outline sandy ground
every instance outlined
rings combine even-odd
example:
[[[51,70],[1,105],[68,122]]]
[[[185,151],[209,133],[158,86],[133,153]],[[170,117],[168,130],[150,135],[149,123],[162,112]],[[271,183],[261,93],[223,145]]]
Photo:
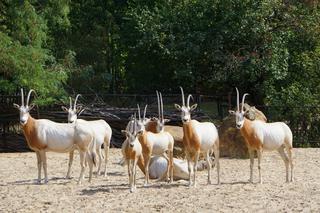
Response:
[[[86,179],[82,185],[76,185],[79,173],[79,155],[76,156],[73,166],[73,179],[64,179],[67,170],[68,154],[48,153],[48,166],[49,184],[35,185],[35,179],[37,175],[36,158],[35,153],[0,153],[0,212],[124,212],[320,212],[320,149],[295,149],[295,183],[285,183],[285,169],[284,164],[277,152],[264,152],[262,166],[264,184],[257,184],[258,178],[257,165],[255,161],[254,184],[248,184],[249,172],[249,160],[229,159],[221,159],[221,185],[216,185],[216,169],[212,174],[213,185],[206,185],[207,171],[198,172],[198,188],[188,188],[185,181],[178,181],[171,184],[161,183],[153,181],[147,189],[143,187],[143,176],[141,172],[138,173],[138,187],[135,193],[129,193],[126,168],[117,164],[121,157],[120,149],[111,149],[108,180],[102,176],[93,179],[93,183],[89,184]]]

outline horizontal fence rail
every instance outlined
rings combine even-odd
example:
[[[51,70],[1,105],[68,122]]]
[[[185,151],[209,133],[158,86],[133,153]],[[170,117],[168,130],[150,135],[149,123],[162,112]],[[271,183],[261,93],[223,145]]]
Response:
[[[120,129],[124,129],[130,116],[137,111],[137,104],[139,104],[142,111],[146,103],[148,106],[147,117],[158,117],[157,99],[156,95],[117,94],[84,94],[79,98],[78,103],[86,109],[79,118],[90,120],[103,119],[107,121],[113,129],[112,146],[120,147],[124,139]],[[320,118],[315,117],[311,122],[306,121],[304,112],[307,110],[312,111],[317,109],[314,107],[305,107],[301,108],[301,114],[297,115],[290,115],[290,109],[280,106],[255,106],[265,114],[269,122],[276,121],[283,121],[287,123],[292,130],[294,137],[294,147],[320,147]],[[0,151],[20,151],[29,150],[21,131],[19,123],[19,112],[13,107],[13,103],[21,103],[21,98],[19,94],[15,96],[0,96]],[[194,94],[190,104],[197,103],[198,105],[197,110],[193,113],[192,117],[197,120],[214,122],[217,127],[228,114],[228,110],[232,109],[236,104],[236,97],[229,95],[218,95],[214,96]],[[67,114],[61,110],[61,106],[69,107],[69,103],[62,103],[43,107],[36,107],[30,114],[35,118],[43,118],[52,120],[58,122],[67,122]],[[169,125],[181,125],[180,114],[174,107],[174,103],[181,104],[181,94],[163,95],[164,111],[164,116],[170,120]]]

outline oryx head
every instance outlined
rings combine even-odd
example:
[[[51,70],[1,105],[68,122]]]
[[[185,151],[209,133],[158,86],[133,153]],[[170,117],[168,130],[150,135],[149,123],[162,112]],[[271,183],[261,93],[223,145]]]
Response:
[[[72,107],[72,101],[71,97],[69,97],[70,105],[69,104],[69,109],[64,106],[62,106],[63,111],[67,112],[68,114],[68,123],[74,123],[77,119],[77,117],[86,109],[82,109],[82,107],[78,106],[77,105],[78,98],[82,95],[78,94],[77,95],[75,99],[74,105]]]
[[[27,96],[26,106],[24,103],[24,93],[22,87],[21,90],[21,106],[18,106],[20,105],[13,103],[14,107],[18,109],[20,112],[20,123],[23,125],[25,125],[27,122],[30,115],[29,113],[33,108],[35,105],[33,104],[29,105],[30,96],[32,92],[36,92],[32,89],[30,89]]]
[[[181,111],[181,119],[183,123],[189,122],[191,119],[191,112],[196,109],[197,105],[198,104],[193,104],[190,108],[190,98],[193,96],[190,94],[188,95],[187,100],[187,105],[185,105],[185,99],[183,89],[184,88],[180,87],[182,95],[182,106],[175,104],[175,108]]]
[[[149,105],[145,105],[143,115],[143,117],[141,117],[141,113],[139,104],[137,104],[138,114],[138,120],[135,118],[134,117],[135,122],[134,122],[136,127],[136,131],[138,132],[140,131],[144,131],[145,129],[146,124],[148,123],[150,119],[146,118],[146,114],[147,106]]]
[[[125,134],[127,139],[129,143],[130,148],[131,147],[134,147],[134,143],[136,139],[138,134],[137,132],[137,128],[138,124],[137,123],[136,115],[135,113],[133,117],[132,115],[132,129],[130,130],[122,130],[121,132]]]
[[[244,121],[244,116],[246,112],[245,110],[244,112],[244,105],[245,97],[250,94],[246,93],[245,93],[242,98],[241,110],[240,112],[239,97],[239,92],[237,88],[236,87],[237,97],[237,111],[228,110],[231,115],[235,115],[236,119],[236,128],[241,129],[243,127]]]
[[[152,118],[152,122],[156,122],[156,130],[157,132],[161,132],[165,130],[164,129],[165,123],[171,121],[168,119],[164,119],[163,104],[162,93],[157,91],[156,92],[157,96],[158,110],[158,118],[154,117]]]

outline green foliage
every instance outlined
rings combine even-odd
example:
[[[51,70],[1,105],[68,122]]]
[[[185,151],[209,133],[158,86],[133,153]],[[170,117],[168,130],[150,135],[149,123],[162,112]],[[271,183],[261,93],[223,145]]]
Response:
[[[71,74],[67,85],[74,90],[82,93],[91,92],[119,92],[123,91],[123,86],[122,81],[124,73],[124,55],[120,38],[118,25],[119,17],[122,11],[122,4],[114,1],[93,1],[95,0],[83,1],[79,0],[71,2],[70,18],[70,22],[72,26],[71,30],[67,34],[68,47],[75,53],[75,59],[77,63],[77,67]],[[85,80],[86,84],[82,84]]]
[[[276,21],[272,14],[281,9],[283,5],[280,1],[210,1],[194,0],[196,1],[157,1],[152,6],[147,6],[139,1],[132,1],[126,15],[126,44],[129,48],[128,55],[128,77],[131,81],[132,87],[140,91],[144,86],[143,81],[153,82],[147,89],[158,87],[167,90],[178,84],[195,91],[200,91],[204,92],[213,90],[219,92],[226,92],[236,85],[250,92],[257,92],[261,96],[255,101],[262,102],[264,91],[260,91],[262,87],[275,79],[280,80],[287,76],[288,60],[289,55],[286,46],[287,32],[272,32]]]
[[[62,64],[58,63],[51,53],[49,49],[44,48],[47,37],[47,29],[46,20],[36,12],[35,8],[30,1],[9,1],[4,5],[6,12],[2,17],[0,36],[0,81],[1,85],[0,90],[1,93],[13,93],[22,87],[30,89],[32,88],[36,90],[39,96],[39,104],[46,104],[52,102],[58,97],[64,94],[63,84],[67,79],[67,71]]]
[[[276,110],[283,120],[295,117],[303,112],[300,105],[315,106],[319,105],[320,88],[319,83],[320,31],[319,27],[320,15],[319,6],[316,1],[244,0],[179,0],[175,1],[163,0],[126,0],[112,1],[90,0],[86,1],[54,0],[41,1],[37,0],[22,1],[16,0],[0,1],[0,92],[13,93],[21,87],[36,89],[43,104],[63,98],[66,90],[73,93],[117,93],[121,92],[152,93],[157,89],[168,93],[177,92],[180,85],[190,92],[213,94],[226,94],[236,86],[241,90],[250,93],[249,101],[257,105],[279,106]],[[311,108],[308,112],[303,113],[309,122],[319,113],[317,108]]]

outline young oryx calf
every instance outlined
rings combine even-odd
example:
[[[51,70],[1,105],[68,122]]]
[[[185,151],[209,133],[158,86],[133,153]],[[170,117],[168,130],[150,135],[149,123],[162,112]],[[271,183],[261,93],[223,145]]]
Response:
[[[105,168],[104,175],[106,178],[107,174],[107,165],[109,156],[109,152],[110,142],[112,134],[112,130],[108,123],[103,120],[86,121],[82,119],[77,119],[78,114],[79,114],[84,110],[79,110],[81,109],[77,107],[77,100],[80,95],[79,93],[76,97],[73,107],[72,105],[72,101],[70,96],[70,105],[69,109],[63,106],[62,109],[67,112],[68,112],[68,121],[69,123],[73,123],[76,121],[82,124],[83,125],[87,125],[93,130],[96,144],[96,151],[98,155],[99,159],[98,169],[97,172],[97,176],[100,175],[102,162],[103,157],[101,147],[103,143],[104,145],[105,157]],[[71,168],[71,167],[73,160],[74,150],[72,150],[69,154],[69,166],[67,176],[67,178],[70,178]]]
[[[38,183],[41,183],[41,165],[43,167],[45,178],[45,183],[48,183],[47,169],[46,152],[49,151],[64,153],[69,152],[77,148],[80,153],[80,159],[81,171],[79,179],[79,184],[82,181],[85,168],[85,157],[87,158],[90,169],[89,181],[91,181],[93,163],[95,166],[95,144],[92,129],[78,123],[72,124],[64,124],[58,123],[45,119],[34,119],[29,113],[35,105],[29,106],[30,95],[35,90],[30,90],[27,97],[26,105],[24,105],[24,96],[23,89],[21,89],[22,100],[21,105],[15,104],[14,105],[20,112],[20,122],[29,147],[36,152],[38,165]]]
[[[159,133],[155,133],[151,132],[145,130],[144,125],[142,125],[140,130],[138,132],[138,138],[142,146],[143,155],[145,162],[145,185],[146,187],[149,183],[149,166],[152,154],[153,155],[158,155],[162,156],[167,159],[168,163],[168,166],[166,176],[166,180],[168,180],[169,178],[169,174],[170,172],[170,181],[172,184],[173,180],[173,154],[174,140],[171,134],[163,130],[163,125],[159,128],[161,128]],[[160,93],[162,111],[163,111],[162,96],[160,92],[159,95]],[[164,124],[164,120],[162,115],[161,124],[163,124]],[[166,153],[167,151],[169,155],[169,159]],[[141,119],[140,122],[142,122]]]
[[[136,188],[136,168],[138,160],[140,160],[140,162],[143,162],[142,149],[141,145],[137,138],[136,126],[134,122],[133,130],[132,132],[125,130],[121,131],[126,134],[126,139],[123,146],[122,147],[122,153],[128,167],[128,171],[129,181],[130,192],[133,192]],[[134,121],[136,122],[136,118]]]
[[[175,104],[176,108],[181,111],[181,117],[183,124],[183,134],[184,132],[183,140],[186,156],[188,161],[189,181],[189,186],[193,185],[192,184],[191,177],[191,161],[194,161],[193,170],[193,183],[196,187],[196,177],[197,165],[200,153],[201,152],[205,153],[207,163],[208,175],[208,184],[211,184],[210,169],[211,171],[210,154],[212,148],[215,156],[214,165],[217,165],[217,174],[218,184],[220,184],[219,171],[220,173],[219,154],[219,139],[218,132],[214,124],[209,122],[205,122],[201,123],[195,120],[191,120],[191,112],[198,106],[195,104],[190,107],[189,104],[191,95],[188,96],[187,101],[187,107],[185,104],[185,100],[184,93],[182,87],[180,87],[182,95],[182,106]]]
[[[281,122],[271,123],[267,123],[257,120],[251,121],[245,117],[244,106],[245,96],[248,95],[247,93],[243,95],[242,102],[242,107],[240,112],[239,99],[239,92],[236,87],[237,95],[237,112],[229,111],[231,115],[235,115],[236,119],[236,126],[240,131],[242,135],[245,139],[248,149],[250,158],[250,182],[253,183],[253,175],[254,153],[255,149],[257,151],[258,161],[259,178],[259,182],[262,183],[261,170],[260,164],[263,150],[277,150],[285,163],[286,171],[286,181],[289,182],[289,162],[291,169],[291,177],[290,181],[293,181],[293,175],[292,146],[292,133],[289,127],[285,123]],[[288,157],[285,152],[284,149],[287,149]]]

